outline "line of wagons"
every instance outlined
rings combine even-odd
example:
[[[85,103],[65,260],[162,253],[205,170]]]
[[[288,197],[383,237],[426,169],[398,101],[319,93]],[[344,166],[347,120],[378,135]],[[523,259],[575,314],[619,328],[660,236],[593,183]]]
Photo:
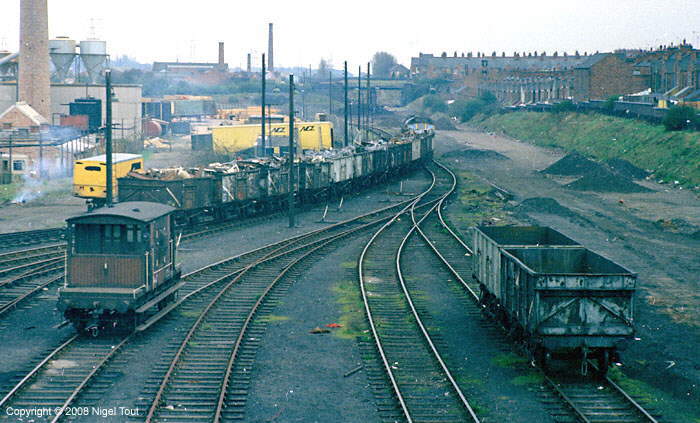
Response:
[[[524,342],[542,367],[547,368],[553,358],[580,358],[582,374],[588,372],[588,358],[596,359],[598,370],[604,374],[612,361],[618,359],[617,355],[634,336],[633,322],[636,275],[618,264],[585,248],[575,241],[548,227],[480,226],[473,230],[474,271],[473,276],[480,286],[480,300],[485,309],[504,325],[517,340]]]
[[[107,328],[131,330],[148,323],[156,313],[166,313],[182,284],[176,263],[177,223],[197,219],[229,218],[280,205],[287,195],[288,168],[261,167],[256,169],[227,174],[213,174],[201,177],[169,181],[155,179],[119,178],[120,201],[111,207],[99,207],[67,220],[67,251],[65,284],[59,291],[58,308],[78,331],[89,331],[95,335]],[[395,174],[404,173],[422,161],[432,157],[432,136],[422,136],[398,143],[384,143],[353,154],[342,155],[317,162],[302,162],[294,168],[300,173],[295,188],[301,200],[308,200],[369,185]]]
[[[233,219],[280,208],[285,203],[289,188],[289,171],[287,165],[275,166],[250,163],[233,174],[204,168],[201,175],[184,179],[167,180],[142,176],[132,172],[118,179],[117,189],[119,201],[145,201],[166,204],[176,208],[175,220],[177,225]],[[327,157],[315,156],[298,161],[294,168],[294,188],[297,203],[307,203],[350,192],[379,183],[390,177],[406,173],[418,163],[432,157],[432,133],[390,142],[357,147],[353,151],[328,153]],[[104,184],[92,191],[84,187],[84,191],[95,193],[92,198],[99,201],[104,191]],[[93,180],[100,181],[97,175]]]

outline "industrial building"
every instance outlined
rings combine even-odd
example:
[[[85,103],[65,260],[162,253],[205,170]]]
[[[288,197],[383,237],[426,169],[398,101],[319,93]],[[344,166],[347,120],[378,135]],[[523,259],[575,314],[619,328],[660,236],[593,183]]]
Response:
[[[109,59],[106,41],[90,38],[78,42],[64,35],[50,40],[48,34],[48,17],[47,0],[22,0],[20,11],[20,51],[16,53],[5,52],[0,54],[0,113],[19,102],[25,102],[48,121],[49,125],[61,125],[62,116],[71,114],[71,103],[75,103],[77,99],[99,99],[102,108],[100,116],[105,116],[106,96],[103,80],[103,71],[108,67]],[[129,136],[140,132],[141,104],[141,85],[113,85],[114,96],[113,111],[116,135]]]
[[[153,62],[153,72],[166,77],[169,79],[177,81],[181,80],[197,84],[208,85],[215,85],[224,82],[229,76],[228,71],[229,67],[225,60],[224,42],[218,42],[218,62]]]

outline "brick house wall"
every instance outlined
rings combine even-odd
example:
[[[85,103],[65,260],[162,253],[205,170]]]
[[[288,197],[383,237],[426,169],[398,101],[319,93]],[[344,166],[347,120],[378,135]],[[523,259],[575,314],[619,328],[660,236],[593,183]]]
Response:
[[[621,95],[630,94],[641,91],[648,88],[648,83],[643,76],[634,74],[634,63],[623,60],[616,55],[609,55],[590,67],[584,78],[589,85],[587,89],[587,96],[586,100],[604,100],[614,95]]]

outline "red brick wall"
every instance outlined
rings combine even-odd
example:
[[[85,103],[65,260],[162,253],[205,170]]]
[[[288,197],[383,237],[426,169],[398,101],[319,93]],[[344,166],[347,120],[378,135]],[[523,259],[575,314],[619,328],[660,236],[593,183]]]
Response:
[[[625,61],[614,55],[611,55],[599,61],[590,68],[590,86],[589,99],[600,100],[604,100],[613,95],[620,95],[629,94],[641,91],[648,88],[645,78],[640,75],[633,75],[633,63]]]

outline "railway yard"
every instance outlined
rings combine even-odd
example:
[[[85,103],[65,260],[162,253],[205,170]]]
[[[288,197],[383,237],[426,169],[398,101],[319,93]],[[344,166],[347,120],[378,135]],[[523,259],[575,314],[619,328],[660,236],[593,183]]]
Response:
[[[677,294],[698,275],[698,240],[684,234],[665,231],[652,223],[661,217],[685,217],[690,223],[700,207],[692,193],[669,190],[646,183],[654,192],[616,195],[571,191],[561,187],[562,181],[538,172],[561,158],[564,154],[465,127],[452,131],[437,131],[434,141],[435,159],[382,184],[323,203],[307,204],[298,212],[296,228],[288,228],[283,213],[271,213],[224,223],[197,224],[184,229],[177,256],[184,283],[177,298],[131,334],[107,330],[97,336],[77,333],[56,308],[57,290],[64,278],[65,232],[54,230],[2,234],[0,265],[0,353],[0,408],[5,410],[40,410],[29,416],[3,412],[0,421],[264,421],[567,422],[687,422],[698,417],[698,315],[700,299],[696,293]],[[551,227],[637,273],[635,336],[607,376],[600,376],[593,363],[556,362],[544,368],[480,303],[481,288],[473,278],[476,257],[470,227],[481,225],[533,224]],[[23,208],[24,219],[31,219],[32,205]]]

